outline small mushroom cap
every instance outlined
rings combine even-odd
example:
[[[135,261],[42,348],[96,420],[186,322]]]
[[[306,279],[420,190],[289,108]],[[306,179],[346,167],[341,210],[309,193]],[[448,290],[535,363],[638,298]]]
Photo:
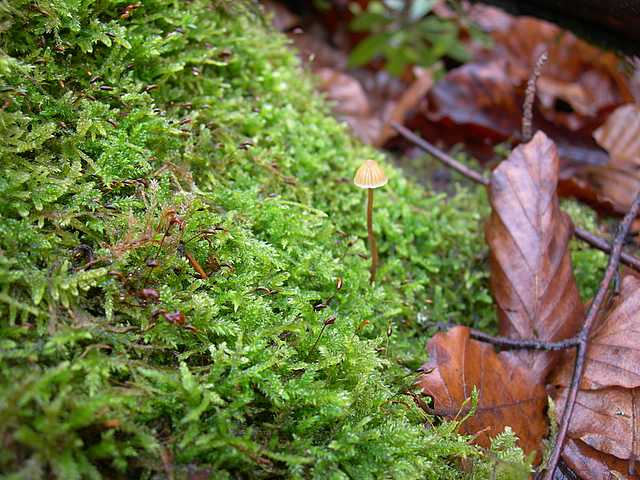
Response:
[[[360,188],[371,189],[382,187],[388,182],[387,176],[377,162],[373,160],[366,160],[359,168],[356,173],[354,179],[354,184]]]

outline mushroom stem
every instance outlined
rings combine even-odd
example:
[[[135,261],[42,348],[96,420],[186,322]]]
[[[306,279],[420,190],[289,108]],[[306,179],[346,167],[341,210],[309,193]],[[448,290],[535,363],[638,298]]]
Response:
[[[370,283],[375,283],[376,275],[378,260],[378,256],[376,240],[374,235],[373,226],[373,196],[374,190],[370,187],[368,190],[367,215],[367,224],[369,245],[371,256]]]

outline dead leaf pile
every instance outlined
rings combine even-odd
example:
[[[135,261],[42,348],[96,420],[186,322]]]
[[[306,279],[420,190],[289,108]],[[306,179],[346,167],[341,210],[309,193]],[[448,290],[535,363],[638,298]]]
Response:
[[[542,130],[555,142],[560,158],[559,194],[584,201],[602,213],[620,215],[627,210],[636,187],[640,186],[639,155],[640,125],[628,121],[637,111],[633,93],[640,76],[640,65],[636,65],[636,76],[631,78],[624,62],[613,53],[601,50],[550,23],[528,17],[514,17],[493,7],[475,4],[468,8],[463,18],[443,2],[435,2],[433,13],[441,17],[458,20],[462,41],[472,53],[473,61],[452,70],[434,85],[433,71],[413,67],[400,80],[374,68],[348,69],[348,51],[363,38],[362,33],[349,31],[349,21],[354,18],[348,1],[331,1],[328,10],[317,11],[313,17],[292,15],[279,1],[263,0],[263,4],[271,12],[274,25],[288,35],[306,66],[317,74],[319,87],[333,107],[335,115],[347,124],[359,139],[374,146],[388,145],[396,149],[407,147],[401,142],[388,143],[396,134],[390,126],[392,122],[404,123],[429,141],[450,145],[464,143],[475,157],[488,162],[495,161],[494,145],[504,142],[516,144],[522,141],[521,128],[523,103],[527,82],[540,53],[546,49],[548,57],[537,83],[533,120],[534,130]],[[488,48],[473,41],[466,31],[467,21],[473,21],[491,36],[494,45]],[[368,0],[357,0],[361,7],[367,7]]]
[[[633,196],[640,186],[640,106],[633,104],[625,104],[614,111],[600,127],[594,132],[593,136],[597,143],[608,152],[610,159],[606,165],[598,166],[585,166],[575,169],[572,179],[566,182],[565,188],[573,188],[572,195],[606,213],[613,213],[622,214],[628,210],[633,200]]]
[[[492,292],[496,303],[500,335],[514,339],[532,339],[555,341],[571,338],[578,333],[584,320],[584,310],[573,274],[568,246],[573,229],[570,218],[560,210],[557,192],[560,163],[555,145],[544,133],[538,132],[530,142],[519,146],[493,172],[489,189],[492,212],[486,226],[486,237],[490,250]],[[560,421],[576,358],[573,351],[556,352],[521,350],[495,352],[492,346],[470,339],[468,328],[456,327],[448,332],[435,335],[428,343],[429,362],[423,366],[417,384],[433,401],[434,413],[447,418],[459,418],[468,410],[473,387],[478,391],[477,413],[462,424],[463,432],[477,436],[475,441],[484,446],[508,424],[519,437],[523,449],[541,459],[542,441],[547,433],[546,396],[552,394]],[[590,335],[586,366],[569,432],[569,440],[563,453],[563,460],[583,478],[635,478],[635,462],[640,449],[640,279],[627,275],[619,293],[611,299],[609,306]]]
[[[543,67],[537,85],[533,119],[534,130],[543,130],[557,145],[561,162],[561,194],[575,196],[597,206],[607,213],[620,213],[630,201],[627,186],[638,181],[638,173],[634,172],[633,178],[622,178],[630,169],[620,167],[621,161],[607,163],[615,156],[596,131],[606,122],[615,124],[620,121],[618,112],[608,117],[617,107],[634,102],[630,78],[624,73],[623,63],[615,54],[603,51],[550,23],[527,17],[513,17],[492,7],[474,5],[469,13],[494,40],[491,50],[471,44],[474,55],[473,61],[452,70],[431,89],[407,124],[410,129],[418,130],[425,139],[451,145],[463,142],[477,158],[487,161],[495,159],[493,146],[502,142],[519,143],[522,139],[520,128],[526,85],[539,55],[546,50],[549,58]]]
[[[511,17],[491,7],[474,6],[470,15],[489,31],[495,46],[489,50],[475,46],[475,60],[452,71],[432,88],[422,114],[430,121],[439,122],[443,120],[473,128],[476,135],[484,134],[490,140],[518,139],[526,83],[540,54],[547,49],[549,58],[538,81],[536,106],[538,115],[543,121],[556,127],[553,137],[563,138],[562,131],[578,132],[585,130],[585,145],[590,144],[589,134],[604,120],[603,116],[621,104],[633,101],[628,79],[622,73],[619,60],[614,54],[605,52],[590,45],[571,34],[547,22],[527,17]]]

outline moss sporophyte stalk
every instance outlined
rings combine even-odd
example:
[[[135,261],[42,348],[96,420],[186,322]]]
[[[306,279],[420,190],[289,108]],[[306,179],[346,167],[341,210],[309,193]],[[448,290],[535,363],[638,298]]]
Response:
[[[495,321],[487,284],[482,222],[488,208],[483,190],[463,188],[447,199],[417,186],[383,160],[382,154],[357,143],[331,115],[282,35],[272,31],[252,2],[147,0],[143,2],[52,0],[11,0],[0,7],[0,347],[0,472],[10,479],[107,479],[164,477],[169,467],[175,478],[426,479],[490,478],[497,463],[523,461],[513,434],[505,434],[488,455],[456,433],[456,424],[428,417],[405,395],[425,357],[428,322],[454,322],[487,328]],[[381,282],[371,289],[364,238],[374,229],[363,224],[362,193],[350,183],[364,157],[382,164],[393,187],[375,198]],[[578,281],[591,281],[600,263],[590,251],[580,251]],[[461,459],[473,466],[473,474],[460,470]]]

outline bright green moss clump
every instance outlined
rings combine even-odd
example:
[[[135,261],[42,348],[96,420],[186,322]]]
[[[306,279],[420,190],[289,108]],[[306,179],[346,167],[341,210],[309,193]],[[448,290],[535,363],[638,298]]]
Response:
[[[376,221],[382,260],[377,287],[368,286],[363,192],[351,185],[351,177],[360,160],[377,154],[356,144],[327,113],[282,37],[269,31],[258,14],[233,2],[146,0],[135,10],[122,1],[18,0],[0,3],[0,472],[13,479],[162,478],[172,470],[175,478],[350,478],[459,478],[461,456],[489,463],[447,424],[424,428],[425,417],[402,392],[413,382],[415,368],[426,359],[423,350],[429,321],[455,321],[485,325],[491,317],[480,216],[486,208],[482,192],[462,192],[450,201],[427,194],[390,169],[391,184],[377,194]]]

